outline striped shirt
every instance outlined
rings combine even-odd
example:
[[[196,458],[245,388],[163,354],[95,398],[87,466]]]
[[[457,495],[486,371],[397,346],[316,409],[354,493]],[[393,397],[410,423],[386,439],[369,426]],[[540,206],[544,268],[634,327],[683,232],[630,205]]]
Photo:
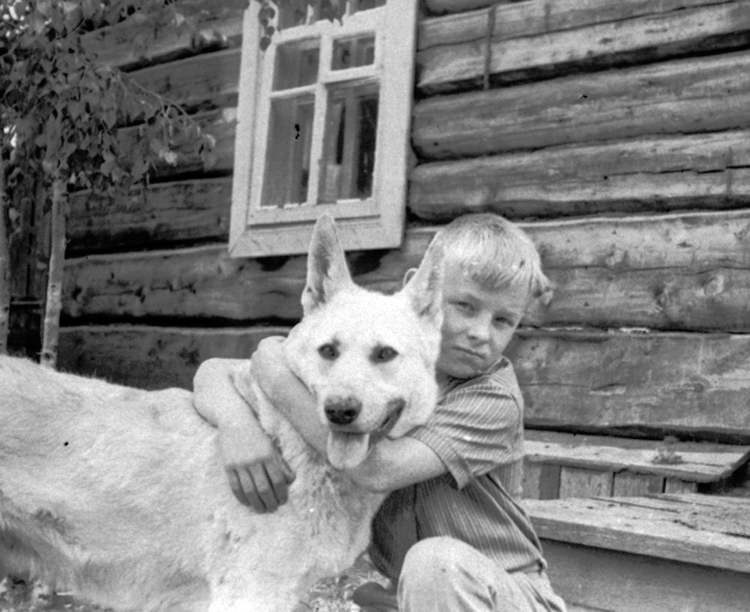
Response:
[[[504,358],[489,372],[468,380],[452,379],[443,385],[436,410],[428,424],[407,434],[426,444],[441,458],[448,470],[447,474],[391,492],[373,520],[371,558],[380,571],[393,579],[398,577],[407,551],[416,541],[435,536],[450,536],[468,543],[510,572],[536,567],[546,568],[539,541],[525,512],[516,501],[521,493],[523,470],[523,400],[512,365]]]

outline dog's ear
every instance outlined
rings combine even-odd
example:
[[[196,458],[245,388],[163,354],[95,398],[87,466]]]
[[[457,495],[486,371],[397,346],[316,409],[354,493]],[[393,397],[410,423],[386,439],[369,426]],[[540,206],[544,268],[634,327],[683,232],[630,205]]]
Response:
[[[403,290],[418,316],[432,319],[432,322],[439,326],[442,322],[442,297],[443,275],[443,249],[439,239],[434,239],[429,246],[417,271],[410,270],[407,274],[407,281]]]
[[[336,292],[353,282],[346,261],[337,233],[335,223],[332,217],[326,213],[319,218],[314,228],[309,250],[307,264],[307,282],[301,298],[304,313],[306,314],[321,305],[329,301]]]

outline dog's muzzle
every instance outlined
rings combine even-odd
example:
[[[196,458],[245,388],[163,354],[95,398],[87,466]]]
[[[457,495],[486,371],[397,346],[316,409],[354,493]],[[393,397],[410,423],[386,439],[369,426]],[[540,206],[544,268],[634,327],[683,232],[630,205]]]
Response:
[[[344,426],[349,425],[355,421],[361,412],[362,406],[362,402],[358,399],[354,397],[348,397],[344,398],[337,396],[333,396],[326,399],[324,405],[324,412],[326,417],[329,422],[335,425]]]

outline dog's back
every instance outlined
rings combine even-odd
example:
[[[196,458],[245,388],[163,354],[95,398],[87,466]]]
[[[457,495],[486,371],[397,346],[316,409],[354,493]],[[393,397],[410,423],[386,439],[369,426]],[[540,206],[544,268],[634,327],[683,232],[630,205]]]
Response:
[[[51,371],[25,360],[0,356],[0,557],[8,570],[29,572],[105,602],[118,597],[125,608],[162,600],[165,595],[164,582],[178,587],[169,593],[170,605],[208,598],[208,586],[199,556],[184,555],[181,550],[197,533],[189,533],[208,519],[198,499],[208,495],[220,507],[234,506],[234,500],[226,491],[211,428],[193,412],[191,394],[177,389],[147,392]]]

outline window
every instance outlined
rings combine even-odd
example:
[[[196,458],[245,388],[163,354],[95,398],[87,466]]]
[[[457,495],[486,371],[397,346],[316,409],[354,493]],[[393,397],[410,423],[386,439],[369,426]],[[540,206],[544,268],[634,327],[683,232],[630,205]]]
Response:
[[[312,225],[324,210],[336,217],[344,249],[394,248],[400,246],[403,234],[413,81],[417,0],[348,0],[342,22],[319,18],[319,11],[310,7],[306,13],[289,6],[275,11],[272,24],[276,29],[266,50],[261,50],[260,4],[254,1],[245,13],[230,235],[230,255],[242,257],[306,253]]]

